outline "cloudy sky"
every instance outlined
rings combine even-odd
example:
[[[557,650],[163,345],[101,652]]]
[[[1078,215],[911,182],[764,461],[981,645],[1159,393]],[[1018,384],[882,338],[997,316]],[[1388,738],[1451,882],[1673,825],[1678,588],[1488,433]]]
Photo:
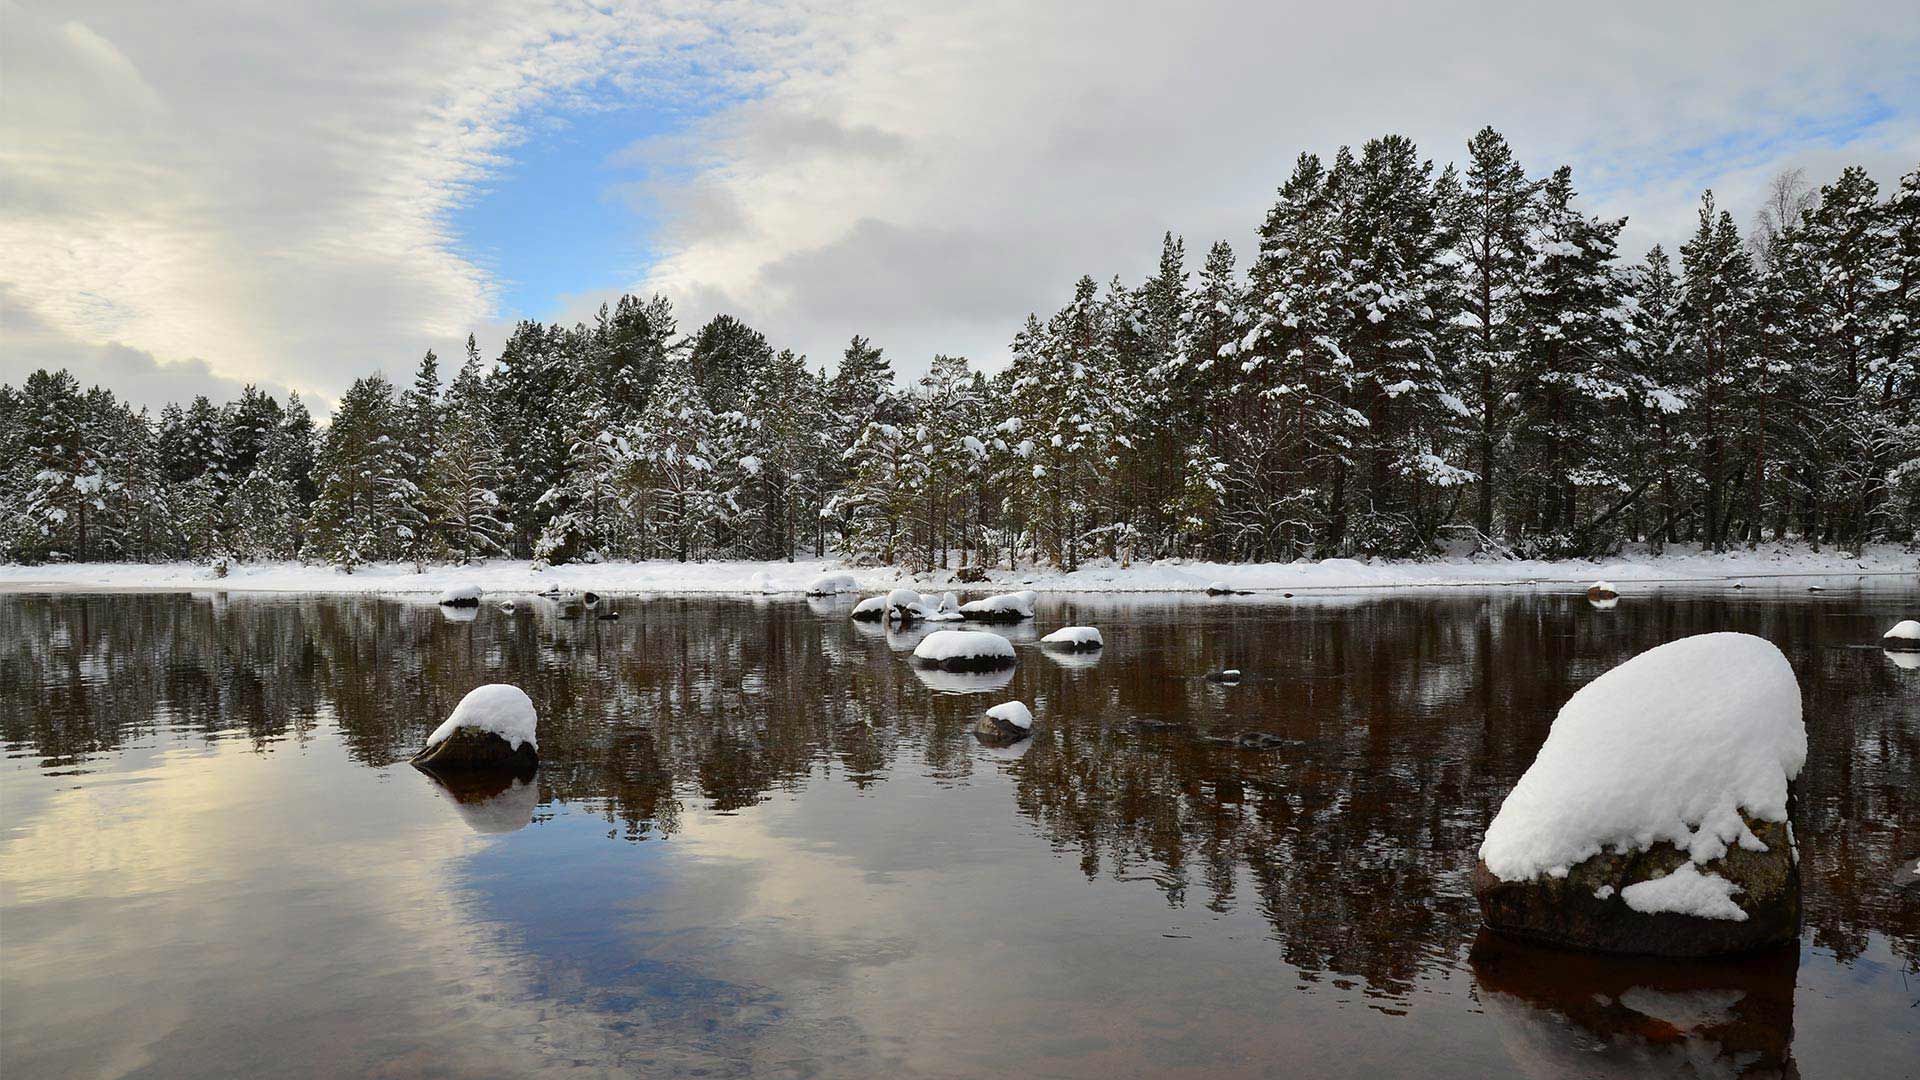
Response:
[[[1746,224],[1769,175],[1792,166],[1823,182],[1848,163],[1866,164],[1884,185],[1920,162],[1920,13],[1906,3],[1728,4],[1031,3],[481,0],[456,6],[353,0],[259,4],[0,0],[0,382],[58,364],[143,402],[235,391],[243,381],[303,391],[323,408],[359,373],[405,373],[427,347],[454,356],[470,331],[490,356],[515,319],[582,319],[621,291],[666,292],[679,306],[683,330],[726,310],[823,363],[856,331],[873,337],[909,373],[939,350],[998,365],[1023,314],[1058,306],[1078,274],[1143,276],[1165,228],[1185,235],[1191,254],[1224,237],[1242,252],[1296,153],[1401,131],[1445,161],[1484,123],[1504,131],[1531,172],[1569,163],[1590,210],[1631,216],[1629,249],[1681,237],[1706,186]]]

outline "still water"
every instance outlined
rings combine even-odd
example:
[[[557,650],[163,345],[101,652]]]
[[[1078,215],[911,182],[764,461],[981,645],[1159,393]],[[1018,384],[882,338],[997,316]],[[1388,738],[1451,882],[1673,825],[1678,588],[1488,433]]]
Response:
[[[1920,1069],[1920,676],[1868,644],[1915,603],[1910,582],[1892,586],[1641,592],[1603,613],[1576,596],[1522,590],[1227,599],[1043,598],[1037,628],[1097,624],[1109,643],[1096,660],[1049,654],[1021,627],[1010,677],[925,676],[906,661],[915,639],[849,621],[846,604],[780,599],[620,598],[620,621],[561,622],[537,605],[449,614],[414,601],[221,594],[0,596],[0,1070],[8,1078],[83,1076],[1296,1076],[1914,1076]],[[1619,961],[1520,947],[1481,937],[1469,872],[1480,835],[1572,691],[1633,653],[1682,635],[1730,628],[1764,635],[1787,652],[1803,684],[1811,752],[1797,795],[1807,917],[1801,948],[1737,963]],[[494,680],[520,684],[539,706],[542,765],[535,781],[449,791],[405,762],[468,689]],[[1033,706],[1040,734],[1012,751],[981,748],[967,732],[986,706],[1017,697]],[[1265,750],[1232,744],[1249,730],[1281,737]],[[1248,673],[1237,687],[1201,677],[1226,666]]]

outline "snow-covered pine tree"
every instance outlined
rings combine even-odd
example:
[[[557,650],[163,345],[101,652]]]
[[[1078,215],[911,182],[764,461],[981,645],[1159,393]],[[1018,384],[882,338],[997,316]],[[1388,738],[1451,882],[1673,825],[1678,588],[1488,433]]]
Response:
[[[1711,191],[1704,194],[1694,235],[1682,248],[1681,316],[1684,334],[1680,355],[1684,358],[1685,384],[1694,408],[1689,411],[1702,481],[1702,539],[1716,551],[1724,551],[1728,540],[1729,488],[1739,470],[1738,449],[1745,425],[1742,409],[1756,355],[1755,270],[1730,214],[1717,208]]]
[[[321,442],[315,468],[320,488],[308,521],[309,549],[318,557],[349,571],[367,561],[400,557],[414,537],[401,531],[413,525],[398,513],[404,509],[404,499],[395,499],[396,490],[407,483],[400,445],[402,413],[389,380],[376,373],[356,380],[345,394]]]
[[[1529,257],[1529,235],[1533,227],[1535,184],[1529,181],[1505,139],[1490,126],[1479,131],[1468,143],[1468,160],[1458,195],[1442,209],[1449,216],[1460,273],[1454,280],[1460,294],[1454,324],[1458,332],[1455,352],[1461,362],[1453,379],[1456,395],[1468,406],[1473,442],[1472,461],[1481,478],[1476,491],[1474,525],[1481,538],[1495,537],[1494,513],[1504,478],[1499,463],[1513,424],[1512,407],[1522,375],[1522,358],[1528,314],[1524,294]]]
[[[716,490],[710,435],[714,427],[714,416],[692,376],[688,349],[671,350],[647,406],[625,436],[634,460],[635,509],[644,557],[669,556],[683,561],[707,557],[723,500],[729,493]]]
[[[499,492],[503,479],[497,440],[490,418],[490,405],[478,353],[470,337],[466,359],[449,388],[438,441],[430,467],[428,490],[442,548],[462,565],[480,557],[505,554],[511,527],[503,520]]]
[[[63,370],[54,374],[38,369],[25,380],[18,412],[23,425],[22,456],[16,466],[17,492],[14,501],[21,519],[18,530],[21,557],[33,561],[49,559],[83,560],[95,557],[99,528],[98,516],[105,512],[110,481],[100,448],[92,442],[86,403],[72,375]]]
[[[1521,378],[1510,387],[1518,424],[1510,439],[1507,517],[1522,532],[1521,553],[1545,557],[1566,557],[1608,546],[1589,535],[1596,518],[1610,514],[1619,499],[1632,496],[1638,480],[1623,470],[1625,464],[1611,440],[1612,418],[1625,404],[1624,349],[1628,323],[1624,280],[1612,263],[1623,220],[1590,219],[1576,207],[1570,169],[1562,166],[1536,188],[1522,292]]]

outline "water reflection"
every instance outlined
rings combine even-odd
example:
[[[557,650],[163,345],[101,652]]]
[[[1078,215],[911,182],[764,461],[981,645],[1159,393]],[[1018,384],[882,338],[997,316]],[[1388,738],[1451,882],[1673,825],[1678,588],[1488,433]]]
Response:
[[[1542,1078],[1680,1076],[1763,1078],[1799,1076],[1791,1051],[1798,950],[1787,947],[1749,958],[1703,962],[1679,962],[1570,953],[1513,942],[1485,933],[1475,943],[1470,959],[1475,980],[1516,1066],[1524,1075]]]
[[[1481,832],[1572,691],[1633,652],[1687,633],[1740,628],[1780,643],[1805,687],[1811,750],[1798,795],[1809,942],[1845,965],[1881,948],[1893,972],[1920,972],[1920,909],[1899,873],[1920,841],[1920,736],[1913,676],[1857,645],[1903,598],[1838,590],[1810,595],[1648,595],[1601,614],[1581,596],[1458,593],[1211,603],[1124,599],[1049,601],[1022,639],[1070,622],[1110,628],[1097,663],[1023,645],[1017,668],[981,676],[924,671],[904,658],[918,637],[848,620],[846,601],[626,599],[619,622],[560,619],[552,602],[521,596],[512,615],[488,603],[459,623],[431,604],[235,595],[0,597],[0,728],[15,766],[48,786],[8,781],[8,820],[30,822],[61,785],[90,788],[140,766],[165,783],[172,766],[140,764],[181,746],[248,755],[291,771],[313,830],[325,830],[344,775],[386,776],[474,685],[505,680],[527,689],[542,716],[540,773],[487,791],[457,790],[398,768],[379,787],[392,798],[414,787],[466,844],[504,844],[499,857],[599,896],[564,947],[549,940],[564,903],[550,881],[500,910],[531,964],[574,953],[626,960],[566,960],[617,1046],[629,1045],[637,970],[668,972],[687,1025],[713,1024],[714,1000],[759,1019],[731,1033],[802,1030],[787,1046],[865,1054],[850,1072],[882,1071],[902,1036],[1020,1068],[1041,1051],[1055,1073],[1129,1072],[1149,1047],[1227,1068],[1273,1056],[1358,1072],[1355,1045],[1269,1045],[1293,986],[1402,1023],[1368,1032],[1381,1045],[1441,1037],[1420,1016],[1473,1025],[1446,988],[1460,978],[1515,1007],[1489,1008],[1493,1058],[1553,1030],[1550,1049],[1632,1032],[1650,1049],[1607,1058],[1671,1065],[1666,1047],[1723,1060],[1791,1062],[1726,1031],[1768,997],[1748,988],[1722,1020],[1648,1042],[1637,1015],[1675,1028],[1671,986],[1613,987],[1592,1008],[1527,983],[1512,964],[1465,958],[1479,926],[1466,872]],[[1035,987],[1034,1014],[1157,1031],[1167,1009],[1209,1018],[1094,1052],[1039,1024],[999,1046],[965,1048],[954,979],[989,1002],[1011,970]],[[990,695],[1032,704],[1043,729],[1008,752],[987,752],[966,734]],[[648,863],[648,908],[636,915],[625,875],[665,837],[704,860],[676,876]],[[936,970],[889,992],[947,1020],[853,993],[849,979]],[[46,890],[10,845],[15,878],[5,903]],[[795,997],[823,993],[845,1011],[814,1014]],[[1230,666],[1248,673],[1232,688],[1201,677]],[[1799,1008],[1845,1008],[1843,997],[1800,1001]],[[536,997],[560,975],[528,978]]]
[[[488,770],[442,773],[416,766],[453,807],[462,820],[476,833],[490,835],[516,832],[530,825],[538,806],[538,786],[533,782],[532,769],[525,778],[507,770]]]

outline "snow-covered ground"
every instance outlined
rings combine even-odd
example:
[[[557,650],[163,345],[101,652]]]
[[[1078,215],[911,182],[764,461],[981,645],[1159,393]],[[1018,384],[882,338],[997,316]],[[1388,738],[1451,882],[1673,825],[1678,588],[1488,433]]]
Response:
[[[1764,546],[1717,555],[1673,548],[1664,556],[1633,554],[1597,560],[1539,561],[1405,561],[1333,559],[1319,562],[1232,564],[1170,560],[1122,566],[1097,562],[1070,573],[1049,570],[991,571],[988,582],[959,589],[1005,593],[1010,585],[1042,592],[1202,592],[1216,582],[1244,591],[1343,590],[1371,588],[1586,583],[1604,578],[1623,590],[1646,583],[1820,575],[1920,575],[1920,556],[1894,545],[1875,545],[1857,559],[1834,549],[1816,554],[1796,545]],[[234,564],[224,579],[198,563],[137,564],[101,563],[34,566],[0,565],[0,591],[54,591],[202,589],[331,593],[439,593],[454,586],[475,585],[491,596],[585,589],[606,593],[800,593],[822,573],[843,571],[854,576],[863,593],[883,593],[903,584],[934,591],[956,587],[948,570],[917,574],[886,567],[847,567],[835,560],[692,562],[654,561],[560,566],[536,571],[528,561],[502,559],[464,567],[435,566],[416,574],[411,564],[366,565],[349,575],[329,567],[289,563]]]

